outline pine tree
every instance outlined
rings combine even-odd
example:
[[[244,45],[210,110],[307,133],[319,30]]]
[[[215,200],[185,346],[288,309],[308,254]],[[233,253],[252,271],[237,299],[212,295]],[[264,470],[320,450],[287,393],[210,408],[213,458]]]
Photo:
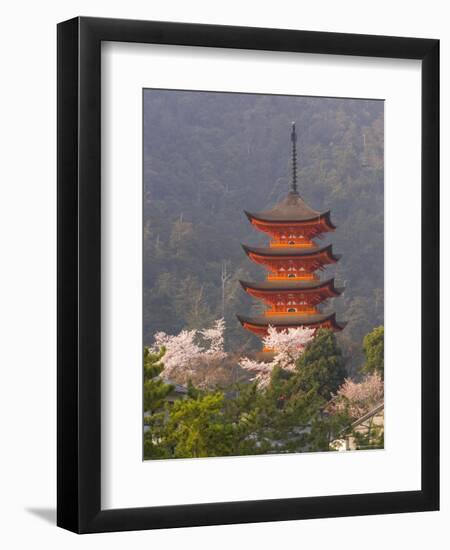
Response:
[[[170,415],[165,428],[165,443],[173,449],[174,458],[225,456],[230,454],[232,439],[232,427],[224,421],[223,407],[224,397],[221,391],[209,394],[201,395],[196,398],[176,401],[170,411]]]
[[[148,348],[144,348],[144,410],[146,414],[152,415],[163,407],[166,398],[173,389],[173,386],[164,382],[159,376],[164,368],[164,364],[160,362],[165,353],[165,348],[161,348],[160,353],[151,353]]]
[[[363,347],[366,357],[366,361],[362,369],[362,372],[367,373],[377,373],[384,379],[384,326],[379,326],[374,329],[364,337],[363,343]]]
[[[344,380],[346,375],[345,362],[335,336],[331,331],[324,329],[319,329],[316,334],[314,340],[307,344],[303,354],[297,361],[297,373],[293,382],[297,389],[306,392],[313,390],[319,395],[328,401],[337,390]]]
[[[144,433],[144,459],[157,458],[166,458],[170,456],[170,450],[162,445],[165,416],[164,407],[166,398],[173,389],[172,385],[166,383],[159,377],[165,367],[161,360],[166,350],[162,347],[159,353],[151,353],[148,348],[144,348],[144,424],[147,430]]]

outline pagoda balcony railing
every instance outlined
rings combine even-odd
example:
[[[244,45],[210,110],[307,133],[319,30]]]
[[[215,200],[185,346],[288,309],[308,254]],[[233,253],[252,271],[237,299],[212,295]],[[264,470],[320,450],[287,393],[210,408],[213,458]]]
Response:
[[[267,276],[267,280],[272,281],[319,281],[320,277],[312,273],[304,273],[300,275],[289,276],[285,274],[279,275],[281,274],[270,274]]]
[[[288,311],[285,309],[270,309],[265,312],[265,316],[280,316],[278,315],[287,316],[295,316],[301,314],[310,315],[314,315],[318,313],[317,309],[313,307],[296,306],[294,311]]]
[[[302,248],[302,249],[314,247],[314,243],[310,241],[302,242],[297,242],[275,241],[270,241],[269,246],[272,248]]]

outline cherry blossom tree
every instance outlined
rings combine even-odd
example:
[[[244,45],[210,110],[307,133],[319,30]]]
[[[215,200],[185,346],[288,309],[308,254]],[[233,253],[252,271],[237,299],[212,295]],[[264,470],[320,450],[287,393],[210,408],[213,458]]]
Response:
[[[166,349],[163,361],[164,365],[164,377],[169,379],[173,378],[178,381],[182,382],[186,382],[201,369],[210,365],[215,362],[225,358],[226,354],[223,349],[224,343],[225,322],[222,318],[214,322],[213,327],[202,330],[183,330],[177,335],[169,335],[163,332],[159,332],[154,335],[154,344],[149,348],[151,353],[158,353],[162,348]]]
[[[198,332],[208,347],[205,349],[205,353],[214,354],[218,354],[222,356],[226,356],[223,349],[224,345],[224,340],[225,322],[223,318],[222,319],[216,320],[212,328],[202,330]]]
[[[344,382],[335,395],[329,407],[330,412],[346,412],[353,419],[358,419],[371,410],[384,398],[384,385],[381,376],[376,372],[365,377],[362,381],[358,383],[348,378]]]
[[[224,339],[225,323],[224,319],[218,319],[212,327],[201,330],[183,330],[177,335],[169,335],[163,332],[159,332],[154,335],[154,344],[149,348],[151,353],[157,353],[163,348],[165,349],[164,362],[164,377],[183,383],[195,377],[197,385],[201,387],[207,385],[210,373],[208,368],[216,366],[228,357],[224,349]],[[242,368],[252,373],[254,378],[262,388],[269,384],[273,367],[278,366],[287,371],[295,370],[295,363],[302,353],[305,346],[313,337],[315,330],[304,328],[291,328],[280,331],[270,325],[267,336],[263,339],[264,347],[274,350],[275,354],[271,361],[257,361],[243,356],[238,363]]]
[[[268,362],[262,362],[251,359],[247,357],[242,357],[239,362],[239,366],[253,375],[251,379],[253,381],[257,381],[259,387],[263,388],[267,386],[270,382],[271,375],[272,371],[275,366],[274,361]]]
[[[276,365],[286,371],[293,371],[297,360],[303,352],[305,346],[314,336],[314,329],[309,329],[304,327],[290,328],[283,330],[277,330],[274,326],[269,326],[267,335],[263,339],[263,343],[266,348],[273,350],[275,354],[272,361],[257,361],[246,357],[242,357],[239,363],[240,366],[254,375],[252,379],[257,381],[260,387],[264,387],[268,385],[270,381],[272,371]]]
[[[274,326],[269,326],[267,335],[263,340],[264,346],[275,351],[275,357],[278,365],[287,370],[291,370],[295,367],[295,363],[303,352],[305,346],[314,336],[315,330],[303,327],[294,328],[290,328],[283,330],[277,330]]]

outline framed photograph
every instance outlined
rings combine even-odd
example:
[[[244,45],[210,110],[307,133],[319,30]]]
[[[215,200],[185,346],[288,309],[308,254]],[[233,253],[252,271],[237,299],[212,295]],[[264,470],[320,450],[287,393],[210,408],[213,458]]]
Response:
[[[82,533],[438,510],[439,500],[439,40],[81,17],[58,24],[58,526]]]

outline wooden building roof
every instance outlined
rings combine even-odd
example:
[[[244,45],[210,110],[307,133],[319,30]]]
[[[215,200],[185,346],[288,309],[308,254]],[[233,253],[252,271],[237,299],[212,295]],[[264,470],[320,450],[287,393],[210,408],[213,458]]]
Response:
[[[325,221],[331,230],[336,229],[330,219],[330,210],[322,213],[311,208],[300,196],[297,191],[290,191],[284,200],[278,203],[273,207],[267,210],[255,213],[244,211],[250,221],[253,219],[265,222],[281,222],[285,223],[290,222],[315,222]]]
[[[265,328],[271,326],[288,328],[292,328],[302,326],[315,326],[328,322],[337,330],[341,330],[345,327],[346,323],[342,322],[338,323],[336,320],[336,313],[321,313],[313,315],[272,315],[269,317],[263,315],[251,317],[236,315],[242,325],[252,325],[252,326]]]
[[[244,245],[242,246],[247,255],[251,254],[257,257],[261,257],[283,259],[303,259],[314,258],[320,255],[323,255],[333,261],[338,261],[341,256],[333,253],[331,244],[324,247],[294,248],[296,247],[282,247],[278,248],[274,247],[255,247]]]
[[[337,296],[344,291],[344,287],[336,287],[334,283],[334,279],[332,278],[326,280],[320,281],[315,280],[311,281],[299,280],[273,281],[251,282],[239,280],[239,281],[244,290],[251,289],[251,290],[273,292],[292,292],[313,292],[325,289],[329,289],[331,293]]]

